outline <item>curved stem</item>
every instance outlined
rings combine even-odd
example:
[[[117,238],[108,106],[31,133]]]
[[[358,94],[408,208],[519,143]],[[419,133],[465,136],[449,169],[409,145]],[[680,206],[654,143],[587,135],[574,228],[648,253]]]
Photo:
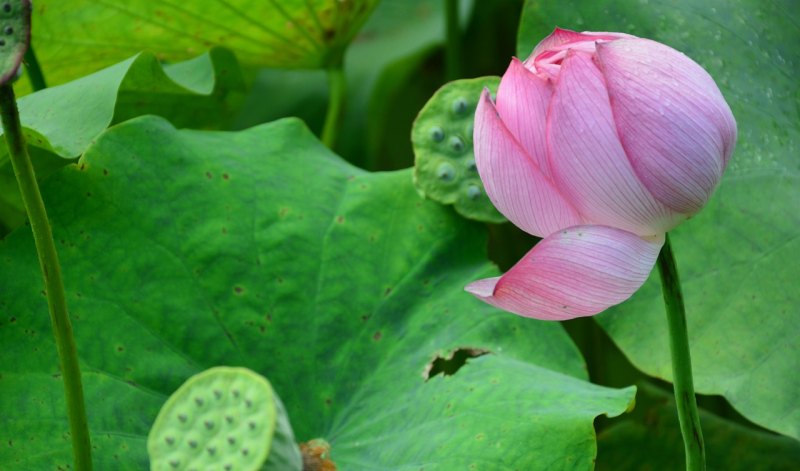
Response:
[[[90,440],[81,379],[76,347],[67,310],[65,293],[55,245],[44,205],[23,137],[13,89],[10,84],[0,85],[0,113],[10,157],[28,215],[43,275],[51,322],[56,343],[64,386],[74,456],[75,470],[80,471],[87,471],[92,469]]]
[[[445,0],[446,20],[446,48],[445,52],[446,74],[446,80],[449,81],[459,78],[461,73],[460,68],[461,47],[460,40],[459,7],[459,0]]]
[[[24,57],[24,61],[30,82],[34,91],[38,91],[47,88],[45,79],[32,45],[29,45]]]
[[[661,278],[668,322],[673,375],[674,392],[680,426],[684,442],[686,459],[686,469],[690,471],[702,471],[706,469],[704,445],[694,391],[688,334],[684,304],[675,260],[669,237],[667,234],[665,243],[659,255],[657,264]]]
[[[333,149],[337,140],[343,114],[346,95],[346,80],[341,60],[328,68],[329,96],[329,103],[321,139],[324,144],[330,149]]]

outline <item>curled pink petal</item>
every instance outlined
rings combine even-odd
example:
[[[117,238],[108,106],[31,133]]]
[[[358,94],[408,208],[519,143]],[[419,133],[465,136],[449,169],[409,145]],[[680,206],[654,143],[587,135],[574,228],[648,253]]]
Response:
[[[623,38],[636,38],[625,33],[587,32],[580,33],[560,28],[556,28],[551,34],[537,45],[532,53],[524,62],[524,66],[532,72],[548,78],[554,79],[558,77],[561,63],[570,50],[593,54],[597,44]]]
[[[541,241],[502,277],[479,280],[468,285],[465,289],[480,299],[499,308],[522,316],[546,320],[563,320],[596,314],[629,298],[646,280],[654,265],[664,240],[663,235],[644,238],[623,230],[604,226],[576,226],[552,234]]]
[[[556,27],[553,32],[537,44],[530,57],[534,58],[546,51],[556,49],[568,44],[583,42],[592,42],[604,40],[611,40],[623,38],[629,38],[634,37],[624,33],[602,32],[583,32],[581,33],[557,27]]]
[[[590,223],[617,227],[643,236],[665,233],[685,218],[658,201],[641,182],[630,164],[618,137],[602,75],[588,54],[571,52],[564,61],[551,103],[547,131],[549,158],[554,183],[585,219]]]
[[[489,95],[488,90],[484,90],[476,110],[474,130],[474,149],[476,165],[487,194],[498,210],[517,226],[529,233],[541,237],[545,236],[564,227],[579,224],[583,221],[576,211],[560,193],[526,153],[501,120]]]
[[[694,214],[703,207],[720,180],[725,166],[733,150],[736,138],[736,125],[731,111],[713,80],[703,68],[681,53],[660,43],[643,39],[616,41],[598,45],[596,61],[604,75],[620,140],[638,176],[652,194],[665,205],[681,213]]]
[[[546,113],[552,93],[552,86],[549,81],[534,74],[527,70],[518,59],[514,58],[503,76],[497,92],[496,108],[503,122],[544,174],[549,178],[550,172],[547,156],[546,139]]]

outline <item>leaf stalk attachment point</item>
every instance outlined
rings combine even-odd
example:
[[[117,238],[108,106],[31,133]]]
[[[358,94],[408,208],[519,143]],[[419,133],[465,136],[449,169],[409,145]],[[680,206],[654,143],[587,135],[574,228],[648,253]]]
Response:
[[[323,129],[321,140],[329,149],[334,150],[341,126],[341,121],[343,116],[347,89],[347,85],[343,67],[343,60],[337,60],[330,66],[327,69],[329,89],[329,102]]]

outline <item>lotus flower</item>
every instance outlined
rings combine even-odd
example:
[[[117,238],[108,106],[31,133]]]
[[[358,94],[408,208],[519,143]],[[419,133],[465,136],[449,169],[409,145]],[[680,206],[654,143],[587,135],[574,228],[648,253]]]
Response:
[[[621,33],[579,33],[558,28],[538,45],[525,62],[513,59],[498,88],[495,103],[485,89],[476,110],[474,136],[476,164],[487,193],[500,212],[521,229],[543,239],[503,276],[473,282],[465,289],[493,306],[521,315],[550,321],[593,315],[629,298],[646,280],[664,242],[664,234],[699,211],[705,205],[717,185],[733,151],[737,132],[734,117],[712,78],[699,65],[681,53],[663,44]]]

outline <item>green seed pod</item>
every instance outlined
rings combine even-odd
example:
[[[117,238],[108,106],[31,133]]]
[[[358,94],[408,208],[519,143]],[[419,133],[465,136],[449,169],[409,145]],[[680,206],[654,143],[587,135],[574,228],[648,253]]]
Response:
[[[183,471],[217,469],[226,471],[297,470],[302,469],[302,459],[284,408],[268,381],[263,377],[245,368],[215,367],[189,378],[166,402],[159,413],[148,437],[147,445],[152,471]]]
[[[505,222],[505,218],[496,210],[486,195],[475,166],[472,137],[475,108],[484,86],[496,91],[499,81],[499,77],[484,77],[475,79],[459,80],[446,84],[437,91],[420,112],[415,121],[412,131],[412,140],[415,156],[414,181],[418,191],[424,196],[443,204],[452,204],[457,212],[468,219],[496,223]]]
[[[0,0],[0,85],[3,85],[15,79],[21,63],[30,43],[31,17],[31,4],[29,0]]]

